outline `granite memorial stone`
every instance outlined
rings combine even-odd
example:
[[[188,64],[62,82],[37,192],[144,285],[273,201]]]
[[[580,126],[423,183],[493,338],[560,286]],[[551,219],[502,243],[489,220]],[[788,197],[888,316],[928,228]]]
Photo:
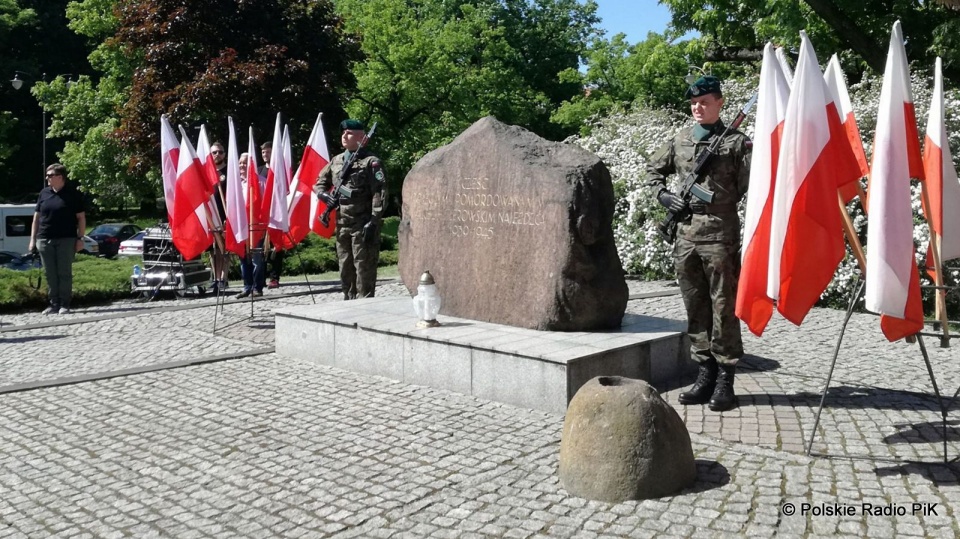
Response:
[[[434,275],[443,303],[441,314],[541,330],[586,331],[619,327],[629,295],[611,228],[615,200],[609,171],[597,156],[575,145],[548,141],[528,131],[487,116],[474,124],[452,142],[433,151],[417,162],[404,181],[399,261],[400,277],[411,292],[415,291],[420,275],[427,269]]]

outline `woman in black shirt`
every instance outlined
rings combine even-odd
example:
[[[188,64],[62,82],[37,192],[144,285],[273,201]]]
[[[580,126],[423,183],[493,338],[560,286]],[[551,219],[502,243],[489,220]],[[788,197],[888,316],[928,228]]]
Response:
[[[46,168],[47,186],[40,192],[33,219],[29,251],[38,250],[47,280],[48,288],[49,306],[44,310],[44,314],[69,314],[72,294],[72,265],[76,253],[84,248],[82,240],[86,228],[84,203],[81,195],[67,179],[65,166],[55,163]]]

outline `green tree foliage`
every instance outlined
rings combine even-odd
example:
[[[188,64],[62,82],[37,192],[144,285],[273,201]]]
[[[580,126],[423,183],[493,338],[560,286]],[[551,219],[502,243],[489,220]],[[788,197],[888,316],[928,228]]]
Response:
[[[173,122],[196,128],[204,122],[214,139],[227,140],[227,116],[233,117],[242,137],[248,124],[258,127],[258,143],[269,139],[277,112],[283,112],[294,134],[294,141],[304,140],[319,111],[335,119],[343,117],[340,92],[354,85],[348,62],[357,57],[357,46],[342,35],[342,25],[329,1],[285,0],[211,1],[196,9],[176,0],[81,0],[70,5],[71,29],[99,44],[89,60],[102,75],[98,81],[84,79],[70,87],[52,84],[40,89],[40,96],[53,103],[56,118],[51,131],[71,139],[62,156],[71,173],[102,206],[137,202],[151,204],[160,192],[159,157],[159,115],[167,113]]]
[[[799,31],[805,29],[821,56],[841,53],[841,61],[848,75],[859,79],[865,66],[870,66],[874,71],[882,72],[891,28],[894,21],[901,20],[906,39],[909,58],[932,65],[932,56],[943,55],[945,75],[960,73],[958,62],[957,13],[937,3],[908,0],[885,0],[881,2],[866,2],[858,0],[721,0],[704,3],[697,0],[662,0],[672,11],[672,25],[678,32],[698,31],[708,43],[707,59],[758,59],[764,43],[770,41],[777,45],[795,49],[799,44]]]
[[[88,57],[91,66],[101,75],[95,79],[83,75],[73,85],[67,85],[62,77],[47,84],[38,84],[34,91],[41,103],[51,114],[50,135],[68,139],[59,159],[67,168],[71,176],[99,206],[120,206],[152,195],[157,174],[133,174],[128,165],[128,156],[114,135],[118,125],[119,111],[128,98],[130,82],[135,65],[123,52],[114,37],[118,27],[118,21],[114,14],[115,0],[82,0],[69,3],[66,10],[70,29],[87,41],[94,50]]]
[[[575,0],[478,0],[442,2],[427,0],[340,0],[337,4],[349,30],[360,37],[364,60],[354,67],[358,87],[346,107],[350,114],[364,120],[380,120],[375,146],[390,168],[394,182],[423,154],[447,142],[479,118],[491,114],[508,123],[522,125],[546,137],[561,138],[570,132],[550,122],[550,115],[560,103],[583,91],[578,81],[559,79],[558,73],[577,66],[597,23],[595,2],[580,3]]]
[[[684,78],[691,70],[691,65],[699,66],[703,63],[702,42],[696,39],[674,43],[670,33],[659,34],[651,32],[644,41],[632,46],[627,43],[624,34],[617,34],[611,40],[597,39],[593,41],[585,57],[586,70],[568,69],[561,76],[577,82],[590,90],[563,103],[553,116],[554,121],[575,129],[580,128],[582,135],[590,131],[590,118],[606,114],[619,107],[627,107],[635,103],[648,106],[662,106],[681,107],[685,87]]]
[[[21,27],[35,25],[37,20],[36,13],[33,9],[23,9],[16,0],[0,0],[0,73],[4,74],[11,73],[19,67],[15,54],[15,30]],[[12,110],[0,110],[0,170],[9,170],[10,164],[10,157],[21,147],[14,135],[17,121]],[[8,109],[13,97],[14,90],[7,84],[0,92],[3,97],[4,109]],[[9,179],[5,173],[0,173],[0,184],[9,184]]]
[[[340,92],[353,86],[347,62],[356,57],[356,47],[341,36],[341,23],[329,1],[287,0],[210,0],[199,9],[191,9],[179,0],[121,0],[118,7],[120,25],[116,39],[129,57],[138,59],[140,64],[133,76],[129,99],[123,107],[118,137],[132,155],[133,170],[141,172],[158,165],[158,124],[161,113],[168,113],[173,121],[196,124],[206,122],[216,138],[226,137],[226,117],[231,114],[239,127],[253,123],[270,133],[276,113],[283,111],[294,130],[310,128],[320,110],[341,117]]]
[[[259,127],[259,143],[269,139],[277,112],[283,112],[296,140],[304,140],[319,111],[335,119],[343,117],[339,91],[353,87],[348,65],[358,49],[341,34],[342,25],[329,1],[283,0],[248,2],[218,0],[201,3],[172,0],[85,0],[75,5],[73,29],[90,36],[110,34],[90,59],[105,76],[98,85],[78,85],[69,89],[68,98],[78,105],[89,99],[101,107],[79,122],[61,114],[59,127],[77,139],[63,156],[72,160],[73,174],[105,204],[153,197],[160,193],[159,162],[159,115],[168,114],[173,122],[195,127],[205,122],[213,139],[227,139],[227,116],[232,116],[242,135],[247,124]]]

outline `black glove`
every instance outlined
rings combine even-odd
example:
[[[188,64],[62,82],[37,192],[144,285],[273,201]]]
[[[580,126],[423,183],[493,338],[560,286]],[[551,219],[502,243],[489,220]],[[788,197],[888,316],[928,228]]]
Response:
[[[318,194],[318,198],[324,202],[328,207],[332,207],[337,203],[333,196],[330,192],[322,192]]]
[[[377,236],[377,223],[373,220],[372,220],[363,226],[362,233],[364,243],[373,243]]]
[[[686,207],[686,203],[678,196],[666,189],[662,189],[658,195],[658,202],[672,213],[677,214],[681,213]]]

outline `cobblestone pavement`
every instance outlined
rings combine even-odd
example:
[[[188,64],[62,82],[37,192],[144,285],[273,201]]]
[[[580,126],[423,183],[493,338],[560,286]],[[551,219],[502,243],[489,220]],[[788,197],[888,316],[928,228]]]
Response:
[[[29,314],[0,316],[0,538],[108,537],[536,537],[895,536],[960,536],[960,467],[942,462],[941,416],[917,344],[886,343],[875,316],[854,314],[847,330],[811,456],[805,450],[844,312],[816,309],[799,329],[776,317],[762,338],[746,337],[747,355],[735,379],[741,407],[722,414],[676,404],[676,396],[686,379],[659,389],[687,422],[697,459],[698,479],[692,487],[670,498],[611,504],[572,497],[560,487],[556,473],[562,417],[333,369],[268,353],[166,370],[175,363],[248,352],[273,346],[273,310],[291,305],[340,300],[339,292],[278,296],[276,292],[304,292],[304,286],[285,286],[254,303],[228,301],[219,312],[212,298],[142,304],[127,302],[82,310],[62,318]],[[960,383],[956,354],[926,342],[940,390],[951,397]],[[629,312],[683,319],[678,294],[631,300]],[[17,384],[54,382],[86,376],[90,381],[16,392]],[[960,453],[957,419],[951,419],[946,434],[951,459]],[[633,293],[677,290],[668,283],[630,282]],[[378,295],[404,295],[405,289],[396,282],[381,284]],[[159,369],[128,376],[105,376],[134,367]]]

